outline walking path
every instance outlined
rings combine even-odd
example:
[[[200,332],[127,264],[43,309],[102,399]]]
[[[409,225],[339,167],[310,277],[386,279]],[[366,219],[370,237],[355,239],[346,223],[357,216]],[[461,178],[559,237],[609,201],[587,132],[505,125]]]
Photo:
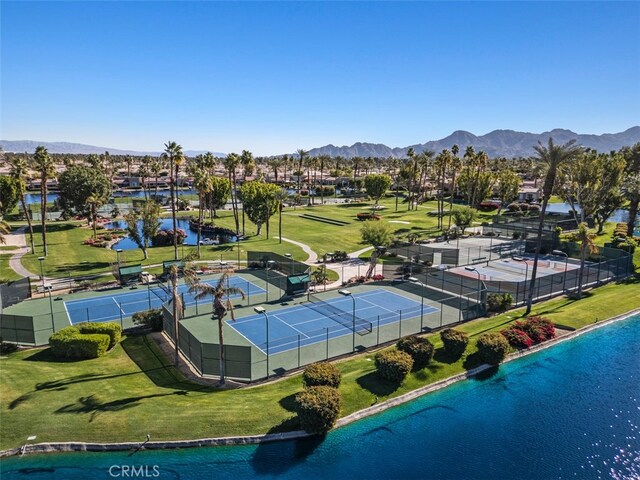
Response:
[[[316,253],[307,245],[303,243],[283,237],[279,237],[284,241],[298,246],[302,248],[304,252],[310,256],[303,262],[311,265],[317,263],[318,257]]]
[[[26,254],[30,253],[30,249],[27,245],[25,233],[26,227],[21,227],[5,235],[6,246],[15,246],[19,249],[9,251],[13,254],[12,255],[9,260],[9,267],[22,277],[40,277],[26,269],[21,263],[21,258]]]

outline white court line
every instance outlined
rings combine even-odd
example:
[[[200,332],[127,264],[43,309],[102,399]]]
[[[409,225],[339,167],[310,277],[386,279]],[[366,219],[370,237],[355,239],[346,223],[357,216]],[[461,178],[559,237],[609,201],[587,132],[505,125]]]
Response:
[[[274,313],[273,317],[277,319],[282,323],[288,327],[291,328],[296,331],[303,335],[307,338],[310,338],[305,333],[299,330],[292,325],[286,322],[276,315]]]

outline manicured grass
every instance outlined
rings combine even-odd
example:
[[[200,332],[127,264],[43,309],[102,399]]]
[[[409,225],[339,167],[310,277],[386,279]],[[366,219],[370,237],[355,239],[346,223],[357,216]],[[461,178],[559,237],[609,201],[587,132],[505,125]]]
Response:
[[[4,252],[0,252],[0,280],[4,280],[11,281],[20,279],[21,277],[9,267],[9,260],[11,256],[10,254],[5,254]]]
[[[83,245],[83,241],[93,234],[89,228],[78,226],[84,224],[76,222],[60,222],[48,227],[47,234],[49,253],[44,265],[45,275],[53,277],[67,277],[110,272],[110,264],[116,260],[116,254],[114,250]],[[298,259],[306,259],[306,255],[301,248],[286,242],[279,244],[277,239],[272,238],[268,240],[264,237],[251,237],[240,244],[240,259],[246,261],[246,250],[271,251],[281,253],[290,252]],[[173,246],[149,248],[149,259],[145,261],[141,250],[126,250],[121,253],[121,260],[133,264],[140,263],[144,265],[160,264],[164,260],[173,259]],[[237,246],[233,244],[215,246],[201,246],[201,260],[236,260],[238,256]],[[23,256],[22,263],[27,269],[37,275],[40,271],[40,263],[38,259],[42,251],[38,226],[36,254]],[[197,249],[194,247],[184,247],[185,255]],[[179,245],[179,256],[184,250]]]
[[[2,388],[0,392],[0,448],[14,447],[24,443],[28,435],[38,435],[38,441],[142,441],[150,432],[154,440],[194,438],[209,436],[244,435],[297,429],[292,398],[302,387],[299,375],[268,384],[236,390],[220,391],[185,382],[153,344],[141,336],[127,338],[104,358],[80,362],[56,362],[50,358],[47,349],[18,352],[1,361]],[[340,390],[344,399],[343,416],[371,405],[376,396],[382,401],[480,365],[476,354],[475,339],[484,332],[503,329],[521,314],[522,309],[493,317],[476,320],[458,327],[472,337],[467,353],[460,359],[446,358],[438,334],[429,336],[437,349],[434,361],[424,369],[411,373],[402,386],[390,385],[376,377],[372,354],[365,354],[336,363],[344,375]],[[640,307],[637,279],[630,283],[608,285],[594,291],[581,301],[560,298],[537,305],[533,314],[541,314],[566,327],[576,328]]]

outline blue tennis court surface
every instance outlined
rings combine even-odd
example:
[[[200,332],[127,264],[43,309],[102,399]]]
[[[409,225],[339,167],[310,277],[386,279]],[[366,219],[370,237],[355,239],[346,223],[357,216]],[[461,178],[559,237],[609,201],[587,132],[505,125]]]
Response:
[[[137,290],[91,298],[74,300],[65,302],[67,313],[72,324],[88,321],[109,321],[131,316],[135,313],[152,308],[156,309],[161,307],[170,297],[166,290],[156,285],[149,288],[145,285],[140,285]],[[266,292],[262,288],[240,277],[232,276],[229,280],[229,285],[241,288],[248,295],[260,294]],[[180,284],[177,290],[183,295],[185,307],[196,303],[194,298],[188,291],[188,285]],[[219,279],[212,279],[201,282],[212,285],[216,284]],[[211,300],[203,298],[198,303],[204,303]],[[233,295],[229,298],[235,298],[240,295]]]
[[[353,302],[351,297],[341,297],[326,300],[330,305],[325,314],[321,312],[322,304],[303,304],[268,312],[269,324],[269,355],[298,348],[298,337],[302,346],[325,341],[328,335],[332,338],[353,334],[353,329],[349,319],[352,318]],[[401,319],[420,317],[422,307],[421,303],[384,289],[378,289],[354,295],[356,306],[356,333],[367,334],[364,323],[369,323],[375,329],[378,324],[383,325],[397,322]],[[234,322],[230,321],[226,323],[264,352],[266,351],[266,321],[263,315],[259,314],[239,319]],[[424,315],[439,311],[438,309],[424,304]],[[337,318],[331,311],[337,309],[344,313]]]

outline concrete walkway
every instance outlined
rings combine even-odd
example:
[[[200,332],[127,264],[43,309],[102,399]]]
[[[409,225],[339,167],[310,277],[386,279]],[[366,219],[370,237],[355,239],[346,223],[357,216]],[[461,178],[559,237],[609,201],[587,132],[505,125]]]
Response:
[[[23,266],[20,259],[26,254],[30,254],[30,249],[27,244],[25,232],[27,227],[21,227],[5,235],[6,246],[12,246],[19,247],[15,250],[11,250],[12,255],[9,261],[9,266],[14,272],[23,277],[39,277],[39,275],[32,273]]]
[[[293,244],[302,248],[305,253],[307,253],[309,257],[303,262],[310,265],[317,263],[318,257],[316,253],[307,245],[303,243],[283,237],[279,237],[284,241]]]

